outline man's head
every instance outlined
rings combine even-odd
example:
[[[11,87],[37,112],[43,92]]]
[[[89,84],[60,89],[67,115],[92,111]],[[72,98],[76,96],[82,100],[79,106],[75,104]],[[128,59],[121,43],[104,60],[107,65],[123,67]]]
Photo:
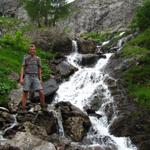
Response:
[[[36,51],[36,47],[34,43],[31,43],[29,49],[29,54],[33,56],[34,54],[35,56]]]

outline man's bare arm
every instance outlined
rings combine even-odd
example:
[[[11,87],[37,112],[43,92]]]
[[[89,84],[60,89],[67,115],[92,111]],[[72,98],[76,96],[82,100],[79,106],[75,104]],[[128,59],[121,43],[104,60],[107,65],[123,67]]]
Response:
[[[24,66],[22,66],[21,69],[20,80],[20,84],[23,84],[24,82]]]
[[[38,69],[38,74],[39,80],[42,80],[42,70],[40,66]]]

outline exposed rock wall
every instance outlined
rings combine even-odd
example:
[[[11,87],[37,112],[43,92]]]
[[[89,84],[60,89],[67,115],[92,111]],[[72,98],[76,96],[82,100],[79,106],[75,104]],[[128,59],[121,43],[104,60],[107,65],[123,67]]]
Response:
[[[6,16],[19,18],[25,20],[29,20],[29,18],[26,11],[21,7],[18,0],[0,0],[0,16]]]
[[[61,23],[61,26],[63,23],[64,27],[66,24],[73,32],[78,33],[84,32],[87,31],[97,31],[101,30],[110,29],[116,30],[122,28],[126,28],[128,24],[132,19],[135,13],[135,11],[141,0],[77,0],[72,4],[73,6],[75,11],[73,13],[66,21]]]
[[[73,33],[79,33],[89,31],[97,31],[101,30],[110,29],[116,30],[122,28],[126,28],[128,24],[132,19],[135,13],[135,10],[142,0],[76,0],[72,3],[73,7],[72,13],[73,12],[68,19],[60,23],[59,24],[60,27],[69,27]],[[9,16],[13,16],[27,20],[29,19],[25,10],[21,7],[20,6],[17,0],[0,0],[0,15]]]

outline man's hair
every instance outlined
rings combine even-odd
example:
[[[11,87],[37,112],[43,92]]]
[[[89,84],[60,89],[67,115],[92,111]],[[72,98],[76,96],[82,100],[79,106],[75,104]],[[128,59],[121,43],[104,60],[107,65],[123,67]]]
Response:
[[[31,42],[30,45],[35,45],[35,48],[36,46],[35,42]]]

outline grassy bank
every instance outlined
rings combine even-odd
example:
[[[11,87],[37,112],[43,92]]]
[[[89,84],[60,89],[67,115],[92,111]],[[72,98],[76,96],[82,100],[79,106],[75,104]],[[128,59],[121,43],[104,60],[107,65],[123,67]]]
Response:
[[[130,64],[130,68],[123,73],[123,77],[125,80],[125,82],[129,91],[129,93],[138,103],[140,105],[144,107],[150,108],[150,28],[148,28],[148,29],[141,33],[136,37],[127,43],[123,49],[121,56],[121,57],[125,59],[130,58],[134,58],[134,61],[131,61]]]

